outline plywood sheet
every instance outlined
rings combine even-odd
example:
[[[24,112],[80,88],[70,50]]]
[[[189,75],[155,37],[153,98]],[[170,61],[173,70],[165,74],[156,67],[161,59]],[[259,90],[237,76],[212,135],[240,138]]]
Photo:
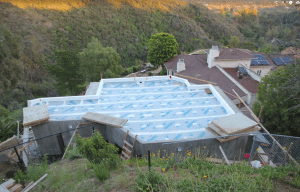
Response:
[[[240,113],[236,113],[236,114],[231,115],[220,118],[212,121],[211,123],[216,126],[221,130],[229,135],[240,133],[252,128],[253,128],[259,124],[244,115]]]
[[[219,137],[220,138],[215,138],[218,140],[222,143],[225,142],[235,139],[242,136],[243,135],[239,136],[224,137],[220,137],[220,134],[219,136],[215,131],[208,127],[204,128],[212,135],[215,137]]]
[[[48,109],[47,105],[41,104],[43,105],[37,105],[29,107],[23,108],[23,125],[26,126],[32,126],[48,122],[50,118],[49,116]]]
[[[228,136],[228,134],[221,130],[216,126],[211,123],[208,123],[208,127],[215,131],[219,136]],[[253,127],[255,128],[251,128],[240,132],[234,133],[236,134],[249,133],[259,131],[261,128],[258,126]]]
[[[96,113],[91,112],[87,112],[82,118],[83,119],[94,122],[102,124],[109,125],[115,127],[121,128],[127,123],[128,119],[124,119],[107,115]]]

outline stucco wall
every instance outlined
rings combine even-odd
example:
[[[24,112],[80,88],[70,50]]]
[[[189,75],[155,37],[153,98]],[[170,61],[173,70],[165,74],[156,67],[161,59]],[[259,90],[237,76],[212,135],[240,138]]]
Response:
[[[261,70],[261,72],[260,76],[263,77],[266,75],[268,75],[272,68],[273,67],[265,66],[261,67],[257,66],[251,66],[250,69],[251,70],[257,74],[258,70]]]
[[[251,60],[214,60],[212,63],[212,67],[218,65],[223,68],[236,68],[240,65],[242,65],[248,68],[250,68],[250,64]]]

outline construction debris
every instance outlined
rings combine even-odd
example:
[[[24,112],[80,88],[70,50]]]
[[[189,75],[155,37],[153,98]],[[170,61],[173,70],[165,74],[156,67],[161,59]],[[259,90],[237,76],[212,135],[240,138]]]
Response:
[[[23,108],[23,117],[24,117],[23,121],[23,125],[24,127],[28,127],[37,125],[49,122],[50,117],[49,116],[48,109],[47,105],[43,104],[41,105],[37,105],[25,108]]]
[[[252,120],[244,115],[239,113],[235,114],[224,117],[211,121],[206,129],[209,132],[214,136],[221,142],[226,142],[242,136],[240,135],[236,135],[236,134],[249,133],[258,131],[261,129],[256,122]],[[235,135],[237,136],[231,136],[230,138],[230,135]]]
[[[0,192],[20,192],[23,188],[24,187],[20,184],[16,183],[17,182],[13,179],[9,179],[9,180],[5,182],[0,185]]]

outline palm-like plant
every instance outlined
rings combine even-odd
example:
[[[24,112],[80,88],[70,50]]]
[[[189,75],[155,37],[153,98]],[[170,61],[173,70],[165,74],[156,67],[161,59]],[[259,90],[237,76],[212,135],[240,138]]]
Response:
[[[8,117],[0,117],[0,142],[1,142],[5,141],[8,137],[9,138],[15,134],[16,134],[16,122],[14,122],[14,120]]]

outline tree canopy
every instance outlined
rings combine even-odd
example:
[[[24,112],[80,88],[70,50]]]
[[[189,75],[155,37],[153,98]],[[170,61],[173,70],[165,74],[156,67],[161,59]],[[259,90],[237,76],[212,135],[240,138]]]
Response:
[[[148,60],[151,64],[156,66],[163,65],[163,63],[168,61],[168,60],[176,55],[177,55],[177,50],[179,46],[175,38],[172,34],[164,33],[158,33],[154,35],[153,34],[149,41],[148,46],[148,54],[147,58]]]
[[[294,64],[288,65],[282,68],[278,69],[271,74],[263,78],[258,88],[258,100],[254,104],[254,113],[259,114],[261,106],[265,106],[262,113],[262,118],[265,126],[271,133],[278,134],[290,135],[295,136],[300,136],[300,117],[299,119],[300,113],[300,66],[298,61],[298,64]]]
[[[101,75],[101,79],[104,72],[104,77],[117,77],[122,73],[123,69],[121,65],[119,64],[121,59],[118,53],[111,47],[105,47],[100,43],[98,39],[93,37],[90,43],[88,43],[86,48],[81,52],[80,51],[79,56],[81,64],[80,69],[87,81],[99,81]]]
[[[55,76],[56,81],[55,86],[60,93],[60,94],[65,95],[71,94],[72,95],[76,94],[79,90],[78,85],[80,85],[83,81],[81,74],[79,72],[80,62],[78,57],[79,49],[77,46],[71,47],[68,43],[67,37],[60,33],[57,29],[56,33],[57,37],[55,45],[51,48],[53,52],[49,57],[45,66],[50,73]],[[54,62],[52,65],[51,61]]]

